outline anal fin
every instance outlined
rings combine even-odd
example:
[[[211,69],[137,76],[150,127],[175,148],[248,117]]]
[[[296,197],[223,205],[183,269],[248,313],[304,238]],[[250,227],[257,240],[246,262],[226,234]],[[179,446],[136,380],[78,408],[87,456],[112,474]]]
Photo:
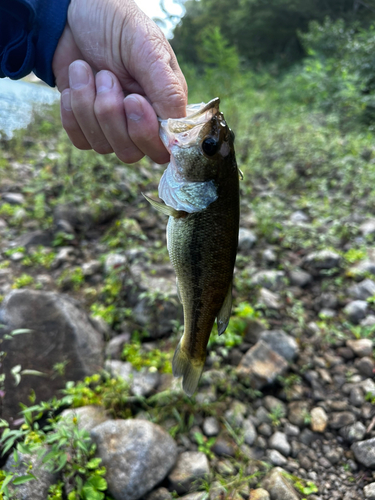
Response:
[[[228,325],[231,313],[232,305],[232,281],[229,287],[225,298],[221,308],[217,316],[218,335],[221,335],[226,329]]]
[[[181,293],[180,290],[178,280],[176,277],[176,282],[177,294],[180,301],[182,303]]]

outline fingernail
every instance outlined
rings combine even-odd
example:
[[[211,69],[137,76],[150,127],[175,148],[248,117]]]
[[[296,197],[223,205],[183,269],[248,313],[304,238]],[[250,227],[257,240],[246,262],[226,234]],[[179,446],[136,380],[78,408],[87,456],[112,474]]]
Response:
[[[102,71],[97,74],[96,79],[97,93],[105,92],[109,90],[113,87],[114,83],[111,73],[107,71]]]
[[[69,77],[70,87],[74,89],[79,89],[85,86],[89,83],[89,73],[86,67],[83,63],[79,61],[75,61],[70,65],[69,72]]]
[[[70,89],[67,89],[63,91],[61,95],[61,100],[63,108],[67,111],[71,111],[71,98]]]
[[[125,98],[126,108],[126,114],[127,118],[132,120],[135,121],[139,121],[143,116],[143,110],[140,101],[135,97],[130,95]]]

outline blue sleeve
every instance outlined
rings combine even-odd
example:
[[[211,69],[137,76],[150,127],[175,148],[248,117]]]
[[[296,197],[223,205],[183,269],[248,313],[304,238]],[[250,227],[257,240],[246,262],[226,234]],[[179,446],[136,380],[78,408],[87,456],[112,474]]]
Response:
[[[0,77],[8,77],[12,79],[20,79],[32,71],[50,86],[55,86],[55,80],[52,70],[52,61],[55,50],[66,23],[67,11],[70,0],[0,0]]]

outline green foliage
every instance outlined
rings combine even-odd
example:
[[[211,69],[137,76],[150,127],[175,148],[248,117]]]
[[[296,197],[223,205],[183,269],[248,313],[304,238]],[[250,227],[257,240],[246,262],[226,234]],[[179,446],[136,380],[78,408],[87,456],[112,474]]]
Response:
[[[62,289],[67,289],[71,288],[75,291],[77,291],[83,286],[85,279],[82,268],[80,267],[76,267],[74,268],[69,268],[63,271],[57,281],[58,286],[64,288]]]
[[[309,495],[314,493],[318,493],[318,489],[316,485],[311,481],[300,478],[291,474],[285,473],[283,473],[284,476],[292,482],[297,491],[304,495]]]
[[[215,456],[213,452],[211,450],[212,446],[214,445],[216,441],[215,437],[208,438],[199,432],[195,432],[194,437],[198,445],[198,451],[202,452],[207,455],[208,459],[213,459]]]
[[[230,320],[227,328],[224,334],[220,336],[217,335],[217,327],[215,325],[210,337],[208,345],[209,350],[215,346],[221,346],[221,350],[222,354],[226,354],[228,349],[230,349],[242,343],[244,334],[248,325],[249,321],[260,318],[260,313],[256,311],[249,303],[244,301],[240,303],[238,307],[235,308],[234,313]]]
[[[50,249],[40,246],[34,251],[30,252],[24,257],[22,261],[22,265],[28,267],[37,266],[41,266],[49,270],[56,256],[56,253]]]
[[[285,81],[285,85],[289,86],[294,98],[329,113],[334,112],[339,117],[340,125],[346,129],[361,121],[367,124],[375,122],[375,64],[373,58],[375,47],[375,28],[357,30],[340,19],[334,22],[327,18],[322,25],[312,21],[308,32],[300,35],[301,40],[309,57],[305,60],[302,70],[296,68]]]
[[[26,287],[34,283],[34,278],[31,276],[25,273],[22,274],[22,275],[15,279],[13,283],[12,288],[18,289],[21,288]]]
[[[68,382],[63,392],[65,395],[65,401],[74,408],[89,405],[97,405],[102,406],[107,409],[116,417],[120,412],[123,416],[130,416],[127,403],[129,396],[129,384],[122,379],[121,377],[117,378],[109,376],[105,371],[103,374],[95,374],[86,378],[82,381],[76,382]]]
[[[110,249],[114,249],[119,248],[123,251],[125,249],[130,247],[135,242],[143,241],[146,240],[146,236],[142,232],[141,228],[135,219],[125,218],[118,220],[112,225],[103,238],[103,242],[107,243],[107,244]]]
[[[140,370],[144,367],[146,367],[166,373],[172,373],[172,368],[171,363],[173,355],[173,351],[169,349],[168,351],[163,351],[159,349],[154,349],[150,351],[146,351],[142,348],[142,344],[138,340],[133,340],[129,343],[125,344],[122,354],[122,358],[132,364],[135,369]]]

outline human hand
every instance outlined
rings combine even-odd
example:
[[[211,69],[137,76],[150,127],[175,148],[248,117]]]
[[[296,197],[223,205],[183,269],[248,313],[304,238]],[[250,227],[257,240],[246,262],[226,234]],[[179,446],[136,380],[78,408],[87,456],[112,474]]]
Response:
[[[72,0],[68,12],[68,20],[55,52],[52,65],[58,89],[61,93],[61,116],[63,125],[71,141],[78,149],[92,149],[101,154],[115,153],[122,162],[134,163],[146,155],[159,164],[169,161],[169,155],[159,137],[158,115],[164,119],[186,116],[187,92],[186,82],[171,47],[159,28],[137,6],[133,0]]]

